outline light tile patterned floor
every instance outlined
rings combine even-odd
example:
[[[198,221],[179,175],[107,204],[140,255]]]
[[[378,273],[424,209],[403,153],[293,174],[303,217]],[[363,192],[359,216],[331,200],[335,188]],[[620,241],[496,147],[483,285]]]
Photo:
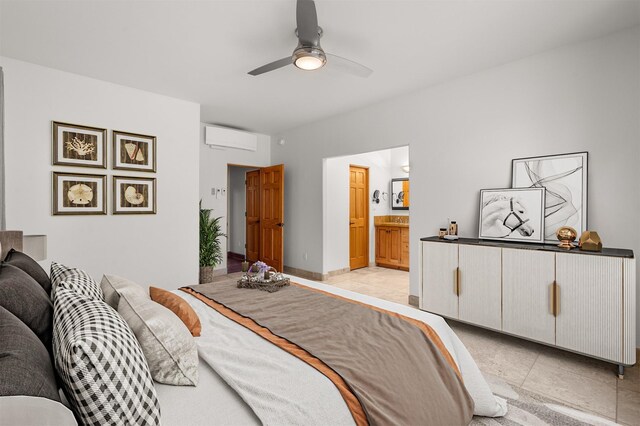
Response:
[[[623,424],[640,426],[640,370],[638,365],[625,371],[625,380],[617,380],[616,367],[611,364],[464,324],[448,320],[448,322],[467,347],[483,372],[501,377],[510,384],[547,397],[569,406],[605,417]],[[330,278],[323,283],[407,305],[409,290],[409,273],[385,268],[371,267],[356,270]]]

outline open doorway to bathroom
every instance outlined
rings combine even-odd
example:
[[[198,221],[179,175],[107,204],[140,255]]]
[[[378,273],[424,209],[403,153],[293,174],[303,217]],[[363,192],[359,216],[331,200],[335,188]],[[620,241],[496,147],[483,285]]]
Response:
[[[409,285],[409,218],[410,206],[409,151],[407,145],[373,152],[323,159],[324,172],[323,233],[325,283],[361,293],[408,305]]]

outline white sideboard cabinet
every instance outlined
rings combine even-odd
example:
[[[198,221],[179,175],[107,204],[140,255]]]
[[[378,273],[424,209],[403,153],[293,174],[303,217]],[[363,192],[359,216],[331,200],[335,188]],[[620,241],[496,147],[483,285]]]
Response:
[[[431,237],[421,239],[421,265],[420,308],[450,318],[619,364],[619,375],[623,376],[624,366],[636,364],[636,283],[635,260],[632,250],[606,249],[599,253],[585,252],[576,249],[569,251],[550,245],[517,244],[469,239],[450,241]]]

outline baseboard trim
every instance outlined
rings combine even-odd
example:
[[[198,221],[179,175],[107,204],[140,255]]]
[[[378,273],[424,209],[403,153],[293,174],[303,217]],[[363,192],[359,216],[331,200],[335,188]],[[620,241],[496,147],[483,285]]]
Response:
[[[340,275],[347,273],[351,271],[350,267],[346,267],[346,268],[339,269],[331,271],[325,274],[322,275],[325,276],[328,278]]]
[[[287,274],[294,275],[299,277],[316,281],[323,281],[329,278],[328,274],[324,274],[316,272],[313,272],[297,268],[291,267],[285,265],[283,272]]]
[[[226,267],[218,269],[214,269],[213,273],[213,277],[221,276],[229,274],[228,273],[228,271]]]
[[[419,307],[419,296],[413,295],[409,295],[408,297],[408,301],[409,305],[416,307]]]
[[[245,256],[242,254],[237,253],[233,252],[227,252],[227,257],[230,258],[242,261],[245,259]]]

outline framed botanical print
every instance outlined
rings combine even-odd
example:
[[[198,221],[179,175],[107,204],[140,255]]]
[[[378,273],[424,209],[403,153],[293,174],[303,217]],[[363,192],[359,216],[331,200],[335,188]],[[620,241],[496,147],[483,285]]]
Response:
[[[545,207],[545,188],[521,188],[519,189],[485,189],[480,191],[479,239],[485,239],[539,243],[544,243]]]
[[[545,242],[557,243],[556,232],[560,227],[568,226],[577,230],[579,236],[587,229],[588,155],[587,151],[574,153],[516,159],[512,160],[512,188],[546,188],[545,217]]]
[[[113,143],[113,169],[153,172],[156,172],[156,137],[152,136],[122,132],[114,130],[112,135]]]
[[[52,121],[52,134],[53,148],[52,153],[53,161],[53,165],[75,166],[101,168],[107,168],[106,152],[107,138],[107,130],[105,129]]]
[[[113,176],[113,214],[156,214],[156,178],[121,176]]]
[[[107,214],[106,199],[106,175],[78,174],[53,172],[53,215],[103,215]]]

